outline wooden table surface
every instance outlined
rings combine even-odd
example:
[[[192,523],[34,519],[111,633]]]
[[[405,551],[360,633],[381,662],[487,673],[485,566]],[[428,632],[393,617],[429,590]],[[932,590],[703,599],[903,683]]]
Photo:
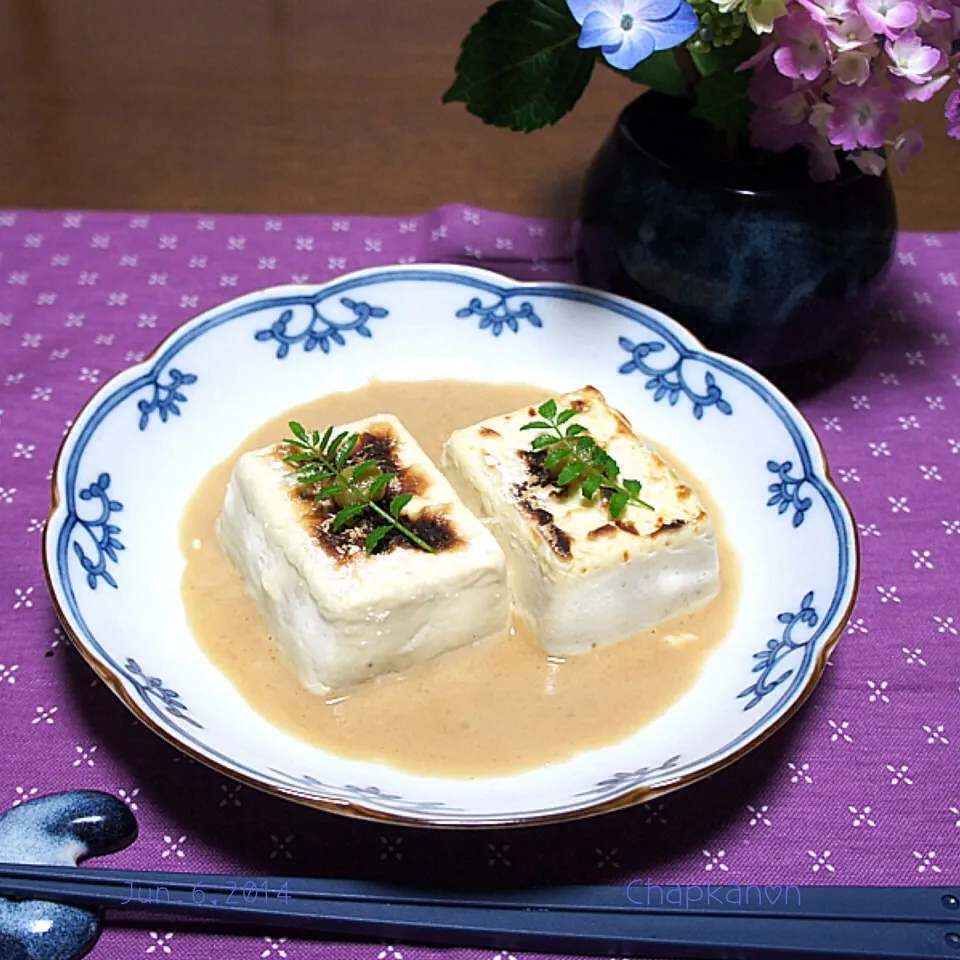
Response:
[[[24,207],[394,214],[413,213],[454,201],[531,215],[571,216],[585,165],[636,88],[608,70],[599,70],[577,109],[553,128],[526,136],[488,127],[456,105],[440,105],[464,34],[487,0],[83,0],[0,0],[0,205]],[[941,98],[909,111],[924,127],[928,146],[905,179],[897,179],[901,227],[918,230],[960,230],[960,144],[945,137]]]

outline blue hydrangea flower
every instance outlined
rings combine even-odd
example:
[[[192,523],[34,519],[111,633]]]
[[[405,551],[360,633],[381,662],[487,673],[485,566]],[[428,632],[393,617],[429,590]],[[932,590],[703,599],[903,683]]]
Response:
[[[688,40],[698,29],[698,19],[692,8],[683,0],[567,0],[568,7],[582,29],[578,42],[579,48],[600,47],[604,57],[611,66],[623,70],[629,70],[656,51],[670,49]]]

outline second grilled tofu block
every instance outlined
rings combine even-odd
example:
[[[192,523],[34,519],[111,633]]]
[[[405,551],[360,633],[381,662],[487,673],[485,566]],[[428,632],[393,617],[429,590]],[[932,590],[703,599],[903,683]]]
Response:
[[[559,408],[577,410],[576,420],[619,465],[621,476],[642,481],[642,497],[654,510],[630,504],[616,520],[611,519],[607,499],[600,493],[590,503],[578,489],[562,489],[543,467],[544,453],[532,449],[533,432],[520,429],[539,417],[535,408],[525,408],[454,432],[446,443],[441,464],[468,507],[486,521],[506,553],[514,605],[529,619],[545,651],[556,656],[575,655],[594,647],[618,642],[639,631],[704,604],[719,591],[719,559],[713,523],[695,492],[678,478],[662,459],[641,442],[624,416],[610,407],[597,389],[590,387],[559,397]]]

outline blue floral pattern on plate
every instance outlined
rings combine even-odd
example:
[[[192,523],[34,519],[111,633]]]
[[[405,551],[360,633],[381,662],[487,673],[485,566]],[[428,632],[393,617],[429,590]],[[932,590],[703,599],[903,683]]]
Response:
[[[79,515],[79,504],[73,505],[76,528],[86,532],[96,552],[96,559],[89,557],[78,540],[73,541],[74,552],[86,574],[86,580],[89,587],[95,590],[100,579],[116,589],[117,583],[108,569],[108,561],[118,562],[118,552],[126,549],[116,536],[122,529],[110,522],[112,515],[123,510],[123,504],[108,495],[111,479],[109,473],[101,473],[97,479],[78,493],[79,500],[98,503],[99,511],[98,516],[83,520]]]
[[[659,774],[669,773],[677,767],[681,758],[680,755],[675,755],[656,766],[644,766],[629,772],[620,771],[607,778],[599,781],[590,789],[580,792],[577,796],[588,797],[595,801],[600,801],[619,794],[626,790],[633,790],[646,785]]]
[[[143,432],[147,427],[153,413],[158,413],[160,420],[165,423],[170,416],[180,416],[179,404],[187,402],[187,396],[181,391],[181,387],[191,385],[197,381],[197,376],[190,373],[184,373],[178,369],[172,367],[169,372],[168,383],[161,383],[162,369],[157,369],[152,377],[153,395],[151,399],[139,401],[138,408],[140,412],[139,429]]]
[[[398,794],[385,791],[376,786],[362,787],[350,784],[339,787],[329,784],[309,775],[294,776],[275,769],[274,773],[291,783],[321,791],[326,795],[333,796],[346,800],[372,801],[412,813],[431,814],[441,811],[448,813],[455,813],[461,811],[458,807],[439,801],[409,800]]]
[[[790,460],[780,463],[770,459],[767,463],[767,470],[779,477],[779,482],[773,483],[768,486],[768,490],[771,494],[766,506],[776,506],[780,515],[784,514],[792,507],[794,511],[792,523],[795,528],[803,523],[806,513],[813,504],[813,500],[800,494],[800,489],[806,482],[806,477],[794,478],[789,476],[794,466]]]
[[[654,392],[654,400],[658,402],[666,397],[671,406],[676,404],[682,395],[691,402],[694,418],[701,419],[706,408],[714,407],[724,415],[732,415],[733,409],[730,403],[725,399],[713,373],[708,369],[704,375],[705,390],[701,393],[691,387],[684,373],[684,364],[693,357],[680,351],[675,362],[663,368],[652,367],[646,358],[666,350],[666,343],[659,341],[635,343],[626,337],[620,337],[619,346],[631,355],[631,359],[619,367],[619,373],[626,375],[638,372],[648,377],[645,388]]]
[[[332,343],[342,346],[346,345],[345,333],[354,332],[365,338],[373,337],[368,321],[388,316],[388,311],[384,308],[353,300],[347,297],[341,297],[338,303],[354,315],[348,320],[336,320],[321,313],[319,307],[324,298],[316,297],[305,301],[311,308],[311,315],[308,323],[298,333],[291,333],[289,328],[294,319],[294,309],[288,308],[268,327],[257,331],[254,338],[259,341],[274,341],[279,343],[276,354],[277,359],[285,359],[293,345],[302,343],[305,352],[310,352],[319,347],[324,354],[330,353]]]
[[[509,306],[509,295],[503,294],[492,304],[485,306],[480,298],[473,296],[467,306],[458,310],[455,315],[461,319],[475,316],[480,317],[479,330],[489,329],[495,337],[499,337],[505,327],[516,333],[520,331],[521,321],[525,321],[534,328],[543,328],[543,321],[537,314],[529,301],[525,300],[516,309]]]
[[[754,654],[755,662],[753,672],[762,674],[755,682],[738,694],[738,698],[750,697],[743,710],[751,710],[796,672],[797,666],[792,667],[771,680],[771,676],[783,660],[800,651],[805,661],[815,634],[811,632],[806,638],[799,640],[794,638],[794,630],[802,625],[813,631],[819,621],[819,617],[813,605],[814,595],[812,591],[804,596],[796,613],[786,612],[779,614],[778,620],[784,627],[780,637],[769,640],[764,650]]]
[[[196,721],[189,715],[187,706],[183,703],[177,692],[164,686],[163,681],[158,677],[146,675],[137,662],[133,658],[128,658],[125,663],[126,675],[142,695],[155,697],[162,703],[168,714],[174,717],[185,721],[198,729],[203,729],[202,725]]]

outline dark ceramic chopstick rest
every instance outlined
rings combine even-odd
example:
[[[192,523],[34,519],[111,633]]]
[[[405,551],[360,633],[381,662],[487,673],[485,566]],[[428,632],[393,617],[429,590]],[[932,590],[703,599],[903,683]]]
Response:
[[[0,862],[45,865],[75,865],[89,858],[107,855],[124,849],[137,838],[137,823],[131,811],[117,798],[99,791],[70,791],[34,799],[0,815]],[[16,901],[0,898],[0,959],[5,960],[75,960],[88,952],[99,937],[102,925],[102,912],[41,900]]]

